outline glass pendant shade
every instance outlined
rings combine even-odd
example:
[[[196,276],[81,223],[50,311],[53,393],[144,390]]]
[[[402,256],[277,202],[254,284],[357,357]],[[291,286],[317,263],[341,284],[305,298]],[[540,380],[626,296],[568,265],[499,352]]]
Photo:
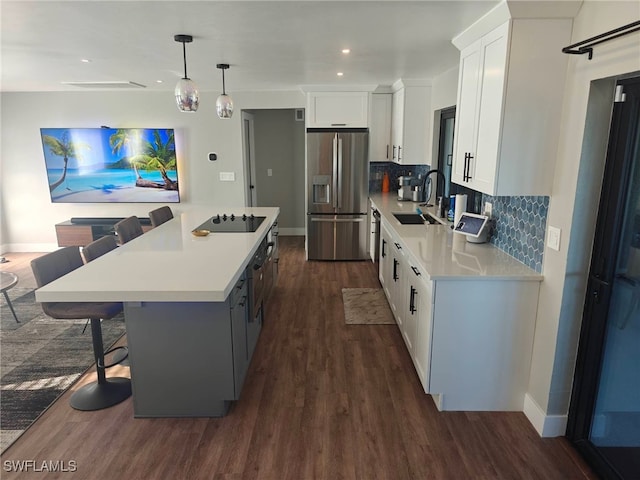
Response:
[[[182,34],[174,35],[174,40],[177,42],[182,43],[183,51],[184,73],[184,77],[179,80],[175,88],[174,92],[178,109],[182,112],[193,112],[197,111],[199,104],[199,98],[197,86],[187,75],[186,48],[186,43],[191,43],[194,38],[190,35]]]
[[[233,102],[230,96],[226,94],[221,94],[216,101],[216,108],[218,117],[222,119],[226,119],[232,117],[234,107]]]
[[[175,96],[178,109],[183,112],[193,112],[197,111],[199,104],[199,98],[197,86],[190,78],[181,78],[178,82],[175,88]]]

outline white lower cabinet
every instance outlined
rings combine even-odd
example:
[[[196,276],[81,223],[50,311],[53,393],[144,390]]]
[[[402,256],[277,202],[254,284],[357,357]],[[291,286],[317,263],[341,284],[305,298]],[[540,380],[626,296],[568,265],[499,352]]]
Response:
[[[415,332],[413,342],[413,352],[412,359],[425,393],[430,393],[429,382],[430,378],[431,344],[433,321],[433,281],[427,279],[417,267],[411,266],[411,272],[413,276],[410,283],[411,307],[412,315],[415,325]]]
[[[382,219],[381,228],[379,278],[425,393],[431,394],[439,410],[490,411],[522,411],[528,383],[539,287],[539,281],[515,281],[507,278],[455,277],[432,280],[427,272],[391,230]]]

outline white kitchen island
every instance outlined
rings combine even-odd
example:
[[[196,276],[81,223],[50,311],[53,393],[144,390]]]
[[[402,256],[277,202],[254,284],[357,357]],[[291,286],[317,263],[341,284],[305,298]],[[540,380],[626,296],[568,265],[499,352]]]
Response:
[[[468,243],[464,236],[453,232],[449,225],[402,225],[392,213],[414,213],[417,203],[399,202],[394,194],[371,195],[372,205],[381,213],[380,280],[425,392],[431,394],[439,410],[523,410],[528,384],[539,289],[543,276],[492,245]]]
[[[223,212],[211,206],[189,206],[171,220],[36,291],[36,300],[40,302],[107,302],[116,301],[124,303],[127,340],[131,370],[134,410],[135,417],[207,417],[225,415],[232,400],[238,399],[252,351],[245,348],[252,319],[246,314],[247,292],[245,270],[279,215],[279,208],[225,208],[225,213],[240,216],[244,214],[266,217],[255,233],[212,233],[205,237],[196,237],[191,232],[209,218]]]

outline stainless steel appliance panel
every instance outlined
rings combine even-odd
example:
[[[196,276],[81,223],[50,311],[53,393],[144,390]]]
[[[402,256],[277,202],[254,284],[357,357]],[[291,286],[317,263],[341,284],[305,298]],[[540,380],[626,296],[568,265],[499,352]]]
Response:
[[[338,174],[337,185],[337,213],[366,213],[368,208],[368,178],[369,174],[368,155],[368,134],[365,132],[337,133],[337,170]]]
[[[308,235],[307,240],[308,260],[359,260],[367,258],[367,237],[368,233],[367,216],[363,215],[307,215],[307,227]]]
[[[331,260],[348,260],[365,259],[367,255],[367,231],[366,214],[368,207],[368,134],[366,129],[332,131],[321,129],[308,129],[307,134],[307,249],[308,259]]]
[[[337,147],[337,141],[335,132],[320,132],[307,135],[307,147],[308,213],[334,213],[337,203],[335,195],[337,187],[337,177],[334,172],[337,167],[336,151]]]

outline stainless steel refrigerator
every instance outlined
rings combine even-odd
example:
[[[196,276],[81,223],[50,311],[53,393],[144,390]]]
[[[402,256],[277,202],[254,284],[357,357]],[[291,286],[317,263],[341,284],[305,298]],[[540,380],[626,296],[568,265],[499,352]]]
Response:
[[[368,129],[307,129],[307,259],[312,260],[358,260],[367,258],[367,244],[368,230],[367,215],[368,193]]]

